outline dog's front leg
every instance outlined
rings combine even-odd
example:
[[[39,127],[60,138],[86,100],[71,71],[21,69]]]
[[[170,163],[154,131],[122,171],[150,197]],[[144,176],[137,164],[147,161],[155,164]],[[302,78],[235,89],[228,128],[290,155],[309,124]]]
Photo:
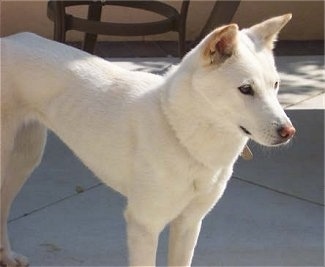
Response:
[[[160,231],[154,228],[149,222],[141,221],[137,218],[128,210],[125,213],[125,217],[127,225],[127,234],[129,254],[129,266],[155,266],[156,262],[156,252],[158,244],[158,239]]]
[[[227,181],[229,180],[232,170],[230,169],[223,169],[218,176],[216,184],[212,187],[210,191],[205,193],[200,194],[190,202],[188,206],[184,209],[180,215],[171,222],[169,236],[168,259],[168,266],[190,266],[201,227],[202,220],[218,201],[222,195],[226,187]]]
[[[190,266],[199,234],[201,227],[201,220],[197,218],[193,218],[191,221],[187,218],[181,215],[170,224],[169,235],[168,266]]]

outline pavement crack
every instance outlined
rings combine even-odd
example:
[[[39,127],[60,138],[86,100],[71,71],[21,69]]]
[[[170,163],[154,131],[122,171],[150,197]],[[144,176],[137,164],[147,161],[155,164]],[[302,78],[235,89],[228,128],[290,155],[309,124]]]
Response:
[[[20,219],[28,216],[32,214],[45,209],[72,198],[76,196],[84,193],[103,185],[103,184],[104,183],[100,182],[96,184],[83,189],[83,191],[78,191],[77,189],[76,193],[66,196],[56,201],[52,202],[40,207],[34,209],[21,215],[16,217],[9,220],[8,219],[8,223],[11,223]]]
[[[299,101],[295,103],[288,104],[284,107],[285,109],[293,107],[300,104],[304,102],[320,96],[320,95],[324,94],[324,91],[322,91],[314,95],[312,95],[307,97],[302,100]]]
[[[303,201],[319,206],[324,207],[324,204],[308,199],[301,197],[282,191],[278,190],[268,186],[259,184],[251,181],[249,181],[239,177],[233,176],[232,178],[246,183],[251,184],[258,187],[263,188],[267,190],[269,190],[280,194],[293,198]]]

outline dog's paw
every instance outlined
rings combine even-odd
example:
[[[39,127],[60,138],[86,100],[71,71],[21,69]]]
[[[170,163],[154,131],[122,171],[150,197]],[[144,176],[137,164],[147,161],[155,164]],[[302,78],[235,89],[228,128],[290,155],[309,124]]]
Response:
[[[24,267],[29,266],[28,261],[28,260],[25,256],[17,254],[18,253],[12,252],[6,253],[2,252],[1,255],[0,262],[0,266],[3,267]]]

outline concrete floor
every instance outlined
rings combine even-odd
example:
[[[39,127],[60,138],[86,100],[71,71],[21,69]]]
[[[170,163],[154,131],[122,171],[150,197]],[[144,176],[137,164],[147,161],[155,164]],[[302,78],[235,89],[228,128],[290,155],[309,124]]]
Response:
[[[193,262],[193,266],[324,266],[324,95],[324,64],[322,56],[302,56],[298,57],[276,57],[282,80],[282,88],[279,97],[283,105],[289,109],[288,113],[297,129],[297,135],[288,147],[277,149],[267,149],[251,144],[254,155],[254,161],[239,160],[236,165],[233,177],[222,199],[205,219]],[[31,266],[125,266],[127,262],[127,252],[125,240],[125,224],[123,218],[124,198],[101,183],[70,151],[56,136],[50,133],[44,157],[41,166],[35,171],[18,196],[12,209],[9,226],[12,249],[29,257]],[[160,73],[165,71],[171,63],[177,63],[177,58],[145,58],[114,59],[115,63],[127,68]],[[157,264],[166,266],[166,256],[167,230],[161,236]]]

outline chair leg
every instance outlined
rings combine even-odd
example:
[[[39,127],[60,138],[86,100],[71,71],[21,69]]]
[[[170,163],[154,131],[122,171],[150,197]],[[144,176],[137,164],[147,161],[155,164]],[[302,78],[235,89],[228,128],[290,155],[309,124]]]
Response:
[[[216,27],[225,24],[230,23],[230,22],[234,16],[241,1],[239,0],[233,0],[231,1],[216,1],[208,19],[205,25],[202,29],[200,33],[200,34],[196,40],[196,44],[197,43],[201,40],[210,32]]]
[[[90,33],[86,33],[85,36],[82,49],[85,51],[93,54],[94,52],[97,39],[97,34]],[[89,4],[88,15],[88,20],[99,21],[100,21],[101,17],[102,6],[101,3],[97,2],[96,2]]]
[[[48,6],[49,4],[49,9],[51,9],[53,10],[54,20],[54,40],[60,42],[64,43],[66,38],[66,26],[65,13],[65,9],[62,1],[49,1]]]
[[[184,0],[181,7],[179,23],[178,27],[179,37],[179,42],[178,47],[179,57],[181,58],[185,55],[186,51],[186,23],[188,10],[190,1],[188,0]]]
[[[185,56],[186,50],[186,45],[185,34],[185,30],[181,30],[179,31],[178,40],[178,48],[179,58],[183,58],[184,54]]]

